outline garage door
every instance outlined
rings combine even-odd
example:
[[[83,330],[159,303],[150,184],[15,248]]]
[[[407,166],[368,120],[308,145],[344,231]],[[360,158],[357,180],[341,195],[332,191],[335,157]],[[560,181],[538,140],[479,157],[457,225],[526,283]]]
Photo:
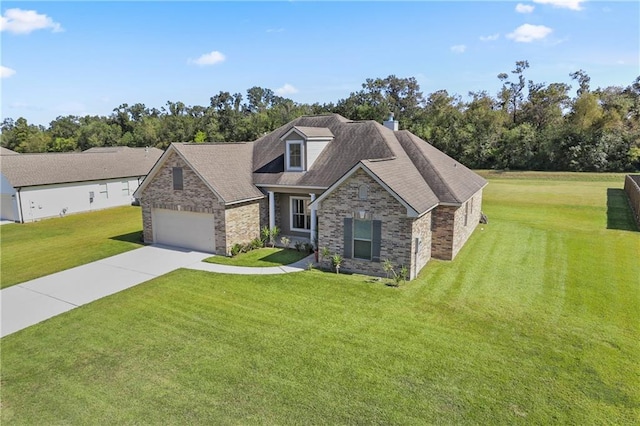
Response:
[[[214,215],[210,214],[178,211],[163,209],[152,209],[152,221],[154,233],[154,239],[155,243],[208,252],[215,252],[215,234]]]

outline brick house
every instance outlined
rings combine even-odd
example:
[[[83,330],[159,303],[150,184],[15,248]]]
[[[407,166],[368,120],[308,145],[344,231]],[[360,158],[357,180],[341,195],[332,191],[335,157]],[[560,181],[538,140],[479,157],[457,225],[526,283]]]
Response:
[[[481,212],[483,189],[487,182],[483,178],[408,131],[398,129],[398,123],[391,118],[382,125],[373,121],[350,121],[336,114],[300,117],[253,142],[204,144],[171,144],[135,194],[141,201],[145,241],[171,245],[228,255],[233,244],[247,242],[259,236],[261,226],[279,227],[281,234],[323,247],[344,257],[343,270],[378,275],[382,273],[382,260],[409,267],[411,279],[415,277],[431,258],[452,260],[478,224]]]

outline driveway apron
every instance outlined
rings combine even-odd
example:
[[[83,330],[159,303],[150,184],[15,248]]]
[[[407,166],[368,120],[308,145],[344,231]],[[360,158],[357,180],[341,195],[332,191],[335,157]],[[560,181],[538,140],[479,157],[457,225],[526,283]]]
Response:
[[[0,292],[1,319],[0,328],[0,338],[82,305],[129,288],[182,267],[198,264],[212,254],[153,245],[144,247],[74,268],[6,288]]]

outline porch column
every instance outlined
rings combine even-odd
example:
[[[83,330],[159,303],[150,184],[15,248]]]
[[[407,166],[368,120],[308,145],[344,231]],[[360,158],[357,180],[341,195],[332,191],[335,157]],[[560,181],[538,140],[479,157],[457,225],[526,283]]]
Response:
[[[317,248],[316,233],[317,211],[314,209],[312,209],[311,212],[310,234],[310,240],[313,245]],[[314,202],[316,198],[316,196],[314,193],[310,193],[310,198],[311,196],[310,202]]]
[[[275,201],[274,192],[272,191],[268,191],[269,217],[269,229],[273,229],[275,226]]]

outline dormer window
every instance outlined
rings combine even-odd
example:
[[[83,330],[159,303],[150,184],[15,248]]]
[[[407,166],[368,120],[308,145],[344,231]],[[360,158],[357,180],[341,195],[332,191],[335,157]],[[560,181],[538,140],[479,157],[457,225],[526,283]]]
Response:
[[[304,144],[302,140],[288,140],[287,142],[285,155],[286,159],[286,167],[287,171],[304,171]]]

